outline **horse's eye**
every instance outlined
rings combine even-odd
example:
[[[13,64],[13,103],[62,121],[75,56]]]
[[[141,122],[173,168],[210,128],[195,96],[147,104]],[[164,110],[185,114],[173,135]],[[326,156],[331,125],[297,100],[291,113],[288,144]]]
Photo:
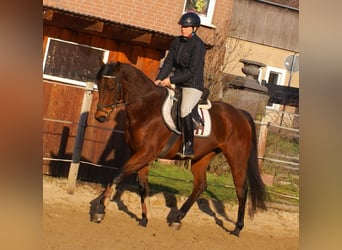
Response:
[[[109,91],[113,91],[115,88],[115,86],[113,85],[109,85],[108,87]]]

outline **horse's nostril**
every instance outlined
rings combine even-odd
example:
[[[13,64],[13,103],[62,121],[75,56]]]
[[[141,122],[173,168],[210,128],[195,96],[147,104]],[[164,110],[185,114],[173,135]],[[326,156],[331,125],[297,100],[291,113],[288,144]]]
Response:
[[[99,122],[101,123],[106,121],[106,117],[104,116],[96,116],[95,119]]]

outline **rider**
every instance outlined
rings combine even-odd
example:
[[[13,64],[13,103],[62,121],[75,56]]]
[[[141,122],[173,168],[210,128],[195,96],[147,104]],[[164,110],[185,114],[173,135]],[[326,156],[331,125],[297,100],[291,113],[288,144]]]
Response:
[[[193,158],[194,156],[193,148],[194,132],[192,116],[191,112],[201,98],[204,86],[204,78],[203,73],[204,69],[205,47],[204,42],[195,34],[200,25],[200,17],[191,11],[182,15],[178,23],[181,27],[181,36],[176,37],[172,42],[168,54],[154,84],[169,87],[173,84],[180,87],[182,91],[181,114],[183,141],[183,146],[181,152],[177,153],[181,158]],[[169,74],[173,71],[173,75]]]

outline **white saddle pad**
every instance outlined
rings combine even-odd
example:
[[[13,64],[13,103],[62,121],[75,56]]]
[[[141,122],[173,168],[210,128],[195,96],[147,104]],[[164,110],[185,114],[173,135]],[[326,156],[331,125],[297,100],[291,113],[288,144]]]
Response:
[[[168,96],[165,101],[162,107],[162,115],[166,124],[170,130],[171,130],[178,134],[182,134],[181,133],[177,128],[172,118],[171,113],[171,109],[173,104],[175,100],[174,94],[174,90],[168,89]],[[208,109],[212,108],[211,107],[211,104],[209,100],[208,101],[209,105],[198,105],[198,112],[204,122],[204,126],[203,129],[195,129],[194,131],[194,135],[197,136],[202,137],[206,137],[210,135],[211,129],[211,120],[210,115]]]

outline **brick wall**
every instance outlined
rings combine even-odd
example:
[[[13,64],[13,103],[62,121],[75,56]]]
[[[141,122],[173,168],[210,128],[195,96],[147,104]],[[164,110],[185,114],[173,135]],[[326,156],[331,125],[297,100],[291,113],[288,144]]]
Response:
[[[179,27],[177,23],[182,13],[184,5],[184,0],[175,0],[171,1],[163,0],[105,0],[107,1],[99,0],[88,1],[80,0],[43,0],[43,4],[45,5],[94,16],[100,17],[122,23],[162,32],[174,35],[179,35]],[[212,22],[219,30],[223,20],[230,16],[233,0],[216,0],[216,3]],[[212,42],[209,37],[213,34],[214,28],[202,26],[200,30],[199,34],[207,38],[207,42]]]

